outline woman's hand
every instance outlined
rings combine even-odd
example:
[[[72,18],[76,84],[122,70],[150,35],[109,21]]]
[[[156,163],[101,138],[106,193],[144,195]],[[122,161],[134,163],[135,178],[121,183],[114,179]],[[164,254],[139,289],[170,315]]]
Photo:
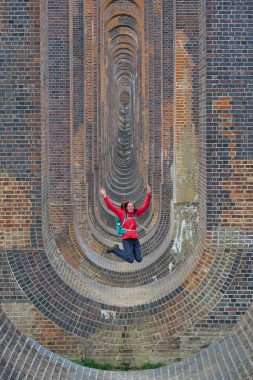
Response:
[[[151,187],[148,183],[146,186],[147,192],[147,194],[151,194]]]
[[[100,192],[105,198],[106,196],[106,191],[104,187],[102,187],[100,188]]]

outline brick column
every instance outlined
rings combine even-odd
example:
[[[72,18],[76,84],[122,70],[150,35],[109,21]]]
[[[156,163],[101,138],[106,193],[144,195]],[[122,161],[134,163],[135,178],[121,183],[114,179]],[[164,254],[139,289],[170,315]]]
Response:
[[[253,163],[252,138],[252,76],[253,62],[252,55],[253,51],[250,32],[252,5],[249,1],[243,0],[239,2],[233,1],[228,4],[209,0],[206,5],[207,9],[206,62],[206,96],[205,100],[206,114],[206,153],[207,161],[206,165],[207,209],[207,229],[212,229],[217,226],[242,233],[247,232],[252,235],[252,201],[253,179],[252,175]]]
[[[48,0],[49,15],[48,24],[48,47],[49,61],[49,147],[50,163],[49,172],[50,178],[49,182],[50,186],[50,212],[51,222],[56,230],[67,223],[69,218],[71,207],[71,188],[70,165],[70,74],[69,41],[69,1],[65,0],[59,2],[55,0]]]
[[[198,1],[194,0],[189,2],[180,1],[176,1],[174,38],[175,44],[174,71],[174,87],[175,85],[174,105],[174,198],[177,203],[193,202],[196,201],[197,187],[197,164],[198,160],[197,155],[197,133],[198,127],[197,123],[198,117]]]
[[[1,72],[3,79],[3,88],[1,106],[1,154],[2,158],[0,176],[0,209],[1,213],[0,222],[0,247],[8,249],[13,247],[22,248],[42,246],[41,232],[42,218],[41,158],[41,81],[40,58],[40,1],[34,1],[30,4],[19,1],[9,1],[1,3],[1,39],[2,43],[1,54],[3,65]]]

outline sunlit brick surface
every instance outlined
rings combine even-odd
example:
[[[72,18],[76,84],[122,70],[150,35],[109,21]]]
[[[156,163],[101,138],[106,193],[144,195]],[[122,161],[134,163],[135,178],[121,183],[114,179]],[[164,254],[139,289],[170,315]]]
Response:
[[[252,272],[253,231],[252,67],[252,5],[250,1],[215,1],[85,0],[11,1],[1,2],[1,57],[4,85],[1,94],[1,140],[0,205],[1,310],[0,371],[2,379],[148,379],[202,380],[209,379],[249,380],[253,378],[253,349]],[[139,207],[144,200],[146,183],[152,186],[152,207],[139,218],[139,233],[143,256],[142,262],[129,264],[111,255],[103,254],[105,248],[121,240],[116,236],[114,215],[109,212],[99,193],[99,187],[104,186],[115,205],[130,199]],[[131,370],[123,372],[102,371],[78,366],[70,361],[82,356],[103,363],[111,363]],[[130,371],[148,361],[161,362],[165,365],[157,370]]]

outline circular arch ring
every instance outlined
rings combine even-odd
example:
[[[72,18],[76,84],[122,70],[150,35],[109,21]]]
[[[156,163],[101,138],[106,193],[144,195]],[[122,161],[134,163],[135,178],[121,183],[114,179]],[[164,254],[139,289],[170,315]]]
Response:
[[[129,0],[128,1],[134,4],[138,9],[139,7],[139,9],[143,14],[144,6],[143,1],[139,1]],[[121,0],[104,0],[103,3],[103,9],[104,11],[111,5],[115,2],[120,1]],[[140,5],[137,3],[139,3],[143,6],[141,8]]]

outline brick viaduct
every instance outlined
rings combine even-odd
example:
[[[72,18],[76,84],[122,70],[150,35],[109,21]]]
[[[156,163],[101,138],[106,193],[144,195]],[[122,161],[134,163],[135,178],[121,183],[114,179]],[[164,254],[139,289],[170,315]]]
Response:
[[[1,155],[0,188],[1,324],[0,379],[102,379],[249,380],[253,378],[253,311],[252,307],[253,187],[252,76],[253,70],[252,27],[253,5],[250,0],[231,1],[203,0],[10,0],[1,2],[0,36],[1,40]],[[153,193],[152,208],[139,219],[145,229],[139,229],[144,259],[141,263],[126,264],[112,255],[102,255],[103,249],[118,240],[114,228],[114,216],[107,209],[99,193],[99,186],[104,186],[115,205],[130,198],[139,206],[144,200],[146,182],[151,184]],[[163,362],[164,366],[155,370],[112,372],[78,366],[69,360],[81,355],[101,363],[108,362],[131,369],[145,362]]]

